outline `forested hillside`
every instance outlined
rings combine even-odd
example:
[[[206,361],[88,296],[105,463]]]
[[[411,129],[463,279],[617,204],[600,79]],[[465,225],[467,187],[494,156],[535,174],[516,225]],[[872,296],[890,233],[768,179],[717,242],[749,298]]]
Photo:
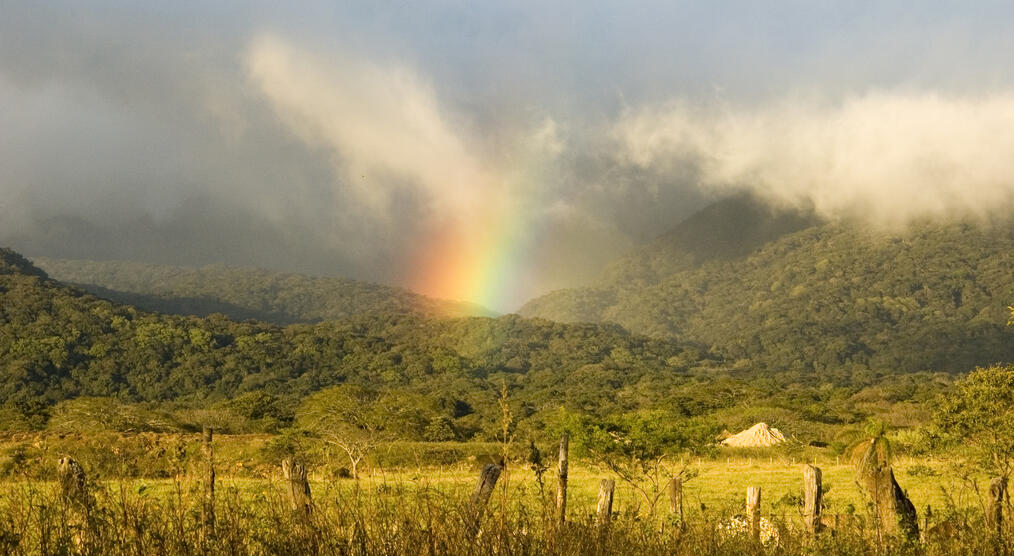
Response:
[[[819,220],[807,211],[773,208],[750,196],[739,195],[710,204],[691,216],[657,239],[609,265],[599,282],[604,286],[616,286],[628,289],[656,284],[675,272],[696,268],[707,262],[736,260],[750,254],[767,243],[817,224]]]
[[[658,281],[651,272],[640,286],[635,279],[606,282],[595,288],[559,291],[530,302],[520,313],[565,321],[616,322],[639,334],[705,344],[740,366],[776,369],[824,370],[850,366],[906,372],[925,370],[964,371],[977,365],[1014,360],[1014,339],[1006,328],[1007,306],[1014,298],[1014,232],[1009,225],[921,224],[899,233],[861,232],[846,223],[813,226],[770,243],[748,257],[726,261],[712,261],[699,267],[675,272]]]
[[[236,320],[255,319],[282,325],[300,322],[315,322],[376,313],[411,313],[431,317],[491,316],[492,312],[469,303],[433,299],[402,289],[343,278],[310,276],[259,269],[212,266],[196,268],[118,261],[84,261],[36,257],[33,262],[55,279],[76,285],[95,295],[150,311],[173,314],[205,316],[218,312]]]
[[[924,401],[949,384],[947,378],[838,369],[820,376],[803,372],[760,373],[750,368],[734,368],[702,346],[634,335],[615,325],[571,325],[518,317],[430,319],[411,314],[392,313],[284,327],[259,322],[235,322],[219,314],[203,318],[153,314],[104,300],[50,279],[17,254],[4,249],[0,253],[0,430],[44,427],[50,415],[108,415],[96,425],[134,430],[195,426],[210,419],[222,430],[273,430],[291,421],[294,410],[308,394],[339,384],[357,384],[382,391],[385,404],[415,413],[396,431],[401,438],[488,439],[494,436],[499,420],[498,396],[506,385],[518,430],[542,430],[565,410],[601,415],[652,410],[685,417],[707,417],[714,427],[743,425],[760,416],[803,434],[830,423],[855,423],[870,415],[891,413],[893,404]],[[130,420],[141,413],[157,417]]]
[[[30,421],[43,419],[50,405],[77,396],[115,397],[124,401],[183,402],[200,406],[220,402],[246,392],[262,392],[292,401],[329,385],[351,382],[427,397],[417,401],[439,415],[458,420],[457,426],[471,434],[485,421],[474,413],[495,408],[495,394],[505,381],[531,414],[551,400],[554,408],[562,404],[595,411],[635,407],[659,401],[660,386],[685,381],[689,369],[710,364],[698,350],[630,334],[616,326],[559,324],[510,316],[497,318],[426,319],[412,314],[390,313],[318,324],[283,327],[261,323],[232,321],[218,314],[206,318],[157,315],[113,303],[48,279],[20,256],[7,250],[0,252],[0,406]]]

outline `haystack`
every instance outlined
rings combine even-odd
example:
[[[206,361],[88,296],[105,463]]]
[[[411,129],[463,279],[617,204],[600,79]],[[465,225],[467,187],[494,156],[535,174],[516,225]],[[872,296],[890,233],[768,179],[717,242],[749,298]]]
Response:
[[[773,446],[787,441],[786,437],[777,429],[769,427],[766,423],[761,422],[756,424],[748,429],[729,437],[722,441],[723,445],[734,447],[762,447]]]

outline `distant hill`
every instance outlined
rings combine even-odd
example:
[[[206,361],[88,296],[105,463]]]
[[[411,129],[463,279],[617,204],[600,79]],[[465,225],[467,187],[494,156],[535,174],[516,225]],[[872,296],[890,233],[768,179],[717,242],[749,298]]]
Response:
[[[57,280],[76,285],[95,295],[150,311],[172,314],[204,316],[218,312],[236,320],[255,319],[282,325],[303,322],[316,322],[377,313],[410,313],[430,317],[493,316],[493,312],[469,303],[433,299],[399,288],[334,277],[317,277],[259,269],[210,266],[191,268],[133,262],[68,260],[36,257],[34,263]]]
[[[804,438],[831,439],[840,425],[855,426],[871,415],[893,420],[896,403],[905,405],[899,414],[911,420],[913,403],[922,407],[950,383],[946,375],[911,374],[844,366],[825,373],[788,369],[765,370],[759,365],[730,364],[707,346],[635,334],[611,324],[565,324],[510,315],[501,317],[428,318],[412,312],[376,313],[317,323],[281,326],[255,321],[237,322],[216,314],[206,317],[161,315],[108,301],[52,279],[17,253],[0,249],[0,431],[18,431],[51,425],[85,417],[88,426],[123,431],[156,430],[194,430],[209,423],[221,432],[273,432],[290,425],[294,409],[311,393],[343,383],[377,389],[397,415],[390,433],[411,440],[495,439],[502,425],[501,388],[507,388],[510,411],[520,438],[542,438],[569,414],[604,416],[651,411],[665,419],[689,419],[694,434],[709,439],[723,428],[740,428],[762,419]]]
[[[332,385],[347,383],[367,385],[404,398],[399,405],[417,405],[428,418],[449,418],[464,439],[498,426],[497,395],[502,384],[508,385],[520,419],[566,406],[600,412],[659,404],[663,396],[694,380],[688,372],[696,368],[709,369],[715,361],[700,348],[634,335],[615,325],[570,325],[510,316],[430,319],[412,312],[375,313],[315,324],[298,324],[285,327],[254,321],[238,322],[216,315],[206,318],[154,314],[102,299],[49,278],[16,252],[0,249],[0,428],[42,425],[51,405],[82,396],[112,397],[123,402],[176,403],[204,407],[246,394],[266,394],[296,403],[304,396]]]
[[[959,371],[998,361],[1014,361],[1014,335],[1006,326],[1008,305],[1014,302],[1014,229],[1009,225],[938,224],[922,223],[900,233],[871,233],[845,223],[815,225],[771,241],[748,256],[707,262],[699,266],[679,263],[672,268],[683,268],[660,278],[653,265],[638,276],[637,266],[629,265],[624,281],[607,277],[598,287],[558,291],[528,303],[519,313],[570,322],[616,322],[637,333],[710,345],[715,352],[748,368],[830,370],[855,367],[907,372],[923,370]],[[645,250],[649,253],[666,253],[661,241]]]
[[[694,269],[710,262],[739,260],[765,245],[786,235],[817,225],[820,221],[808,211],[771,208],[750,195],[737,195],[709,205],[695,213],[655,240],[639,248],[609,265],[593,286],[582,288],[560,290],[531,300],[518,312],[523,315],[536,316],[562,322],[596,322],[604,320],[610,307],[616,305],[622,292],[635,291],[658,284],[675,273]]]
[[[33,265],[32,262],[20,254],[10,249],[4,248],[0,248],[0,275],[18,275],[33,276],[45,279],[48,278],[45,272]]]
[[[748,255],[764,245],[787,235],[818,224],[819,220],[811,212],[791,209],[775,209],[748,195],[737,195],[704,207],[652,242],[615,262],[607,268],[601,281],[605,285],[616,285],[628,288],[658,283],[672,273],[695,268],[712,261],[731,261]]]

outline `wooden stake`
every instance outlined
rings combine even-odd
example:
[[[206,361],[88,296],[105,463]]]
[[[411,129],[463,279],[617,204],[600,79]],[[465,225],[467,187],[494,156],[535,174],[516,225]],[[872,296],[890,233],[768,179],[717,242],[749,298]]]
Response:
[[[562,524],[566,521],[567,488],[568,478],[568,463],[569,433],[564,433],[560,442],[558,468],[558,483],[556,503],[558,523]]]
[[[58,469],[58,476],[60,487],[61,497],[70,504],[85,507],[91,507],[91,500],[88,492],[86,476],[83,470],[79,464],[69,456],[65,456],[59,460]]]
[[[891,467],[883,467],[858,477],[860,484],[867,492],[872,504],[874,523],[876,527],[878,542],[882,541],[884,535],[901,535],[910,541],[916,541],[920,538],[918,518],[915,507],[896,481]]]
[[[1002,533],[1003,511],[1003,506],[1006,495],[1007,482],[1006,478],[999,477],[991,479],[989,487],[989,497],[986,518],[987,527],[993,530],[998,535]]]
[[[680,530],[684,530],[685,526],[683,510],[683,499],[682,478],[677,476],[672,478],[668,486],[668,490],[670,505],[670,510],[674,520],[678,522]]]
[[[305,465],[301,462],[294,459],[287,458],[282,461],[282,469],[283,475],[287,482],[287,486],[286,490],[293,510],[301,515],[308,516],[312,514],[312,500],[310,488],[307,478],[307,471]]]
[[[89,491],[85,473],[79,464],[68,455],[59,460],[58,467],[58,476],[61,498],[70,508],[68,524],[73,531],[73,541],[78,550],[83,550],[88,533],[89,518],[94,507],[94,500]]]
[[[615,484],[615,481],[611,479],[603,479],[600,484],[597,503],[597,519],[599,527],[604,527],[609,525],[611,518],[611,514]]]
[[[760,527],[760,513],[761,487],[747,487],[746,500],[746,508],[747,520],[751,536],[755,541],[759,541]]]
[[[213,439],[213,430],[209,427],[204,427],[202,437],[203,471],[203,495],[202,516],[204,525],[209,531],[213,531],[215,524],[215,506],[214,502],[215,496],[215,479],[214,456],[212,443]]]
[[[805,503],[804,508],[804,518],[808,529],[811,535],[815,535],[819,532],[821,525],[821,508],[822,494],[821,490],[822,484],[822,473],[820,469],[814,466],[806,465],[803,470]]]
[[[485,508],[499,478],[503,468],[495,464],[487,464],[481,472],[479,480],[471,497],[469,504],[472,521],[470,525],[474,532],[478,532],[478,528]]]

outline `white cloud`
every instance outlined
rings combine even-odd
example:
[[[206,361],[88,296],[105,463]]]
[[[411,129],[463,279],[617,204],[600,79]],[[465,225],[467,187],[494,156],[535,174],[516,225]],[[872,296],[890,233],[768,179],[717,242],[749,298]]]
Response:
[[[972,97],[929,93],[873,92],[832,104],[793,99],[754,109],[734,107],[700,107],[679,101],[628,111],[612,130],[621,147],[621,157],[629,164],[640,167],[695,166],[703,188],[721,190],[750,189],[778,204],[811,205],[825,217],[859,216],[879,225],[903,224],[922,217],[986,216],[1009,207],[1014,194],[1014,93]]]
[[[379,65],[360,60],[330,58],[323,60],[276,37],[264,36],[253,42],[247,56],[250,77],[289,129],[307,143],[332,150],[347,184],[357,188],[364,201],[383,212],[394,184],[407,182],[424,192],[435,211],[446,214],[466,214],[489,193],[482,190],[494,187],[494,180],[468,148],[466,138],[450,124],[431,87],[411,69],[397,65]]]

